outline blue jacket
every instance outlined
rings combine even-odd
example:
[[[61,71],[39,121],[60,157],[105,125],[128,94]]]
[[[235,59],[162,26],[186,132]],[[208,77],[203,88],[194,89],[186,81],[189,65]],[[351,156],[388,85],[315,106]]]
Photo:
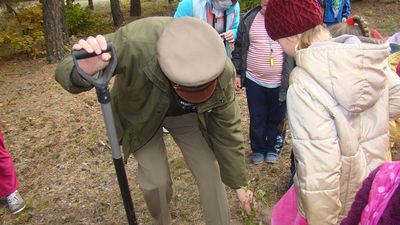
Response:
[[[182,0],[178,5],[177,9],[174,15],[174,18],[178,18],[186,16],[195,17],[207,22],[212,25],[211,0]],[[240,17],[240,9],[239,2],[236,3],[226,10],[227,18],[226,24],[226,28],[225,32],[229,30],[232,30],[235,40],[237,36],[237,29],[239,25]],[[226,43],[227,53],[230,58],[231,56],[231,51],[228,43]]]
[[[351,10],[351,7],[350,0],[341,0],[338,15],[336,18],[335,16],[332,5],[332,0],[327,0],[321,1],[323,0],[318,0],[318,1],[324,9],[324,23],[328,25],[333,25],[333,24],[342,22],[342,18],[348,18],[350,14]]]

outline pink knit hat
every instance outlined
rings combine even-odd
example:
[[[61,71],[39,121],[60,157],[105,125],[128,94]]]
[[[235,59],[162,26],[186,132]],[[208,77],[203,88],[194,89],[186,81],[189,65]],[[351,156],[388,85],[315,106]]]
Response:
[[[323,23],[322,13],[322,9],[317,0],[269,0],[266,10],[265,15],[265,27],[270,37],[274,40],[287,37],[302,33],[318,25]]]

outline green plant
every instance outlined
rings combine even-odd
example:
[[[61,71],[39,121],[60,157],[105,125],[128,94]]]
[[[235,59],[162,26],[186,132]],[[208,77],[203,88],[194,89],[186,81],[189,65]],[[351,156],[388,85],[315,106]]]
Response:
[[[74,35],[79,37],[97,34],[98,33],[104,33],[105,27],[109,28],[105,30],[109,30],[110,24],[104,23],[101,16],[95,13],[87,7],[81,7],[79,3],[70,3],[66,5],[67,22],[70,35]]]
[[[0,85],[4,84],[5,83],[6,79],[4,75],[0,74]]]
[[[240,9],[241,13],[244,13],[248,11],[254,7],[260,4],[260,1],[258,0],[240,0]]]
[[[0,47],[2,50],[0,56],[7,54],[16,54],[25,52],[30,55],[34,55],[34,56],[43,54],[44,42],[44,34],[42,28],[43,17],[42,16],[42,9],[40,4],[34,4],[16,9],[17,15],[8,13],[3,13],[0,17],[0,21],[8,21],[0,26]]]
[[[268,203],[268,199],[267,194],[265,191],[261,190],[256,190],[254,193],[255,198],[259,201],[264,204],[267,204]]]
[[[254,200],[251,206],[251,211],[248,213],[246,213],[242,205],[241,208],[241,215],[244,219],[244,224],[247,225],[261,225],[264,223],[261,221],[259,221],[259,217],[260,211],[263,207],[263,206],[267,205],[269,200],[266,192],[262,190],[258,189],[257,190],[253,190],[253,194]]]

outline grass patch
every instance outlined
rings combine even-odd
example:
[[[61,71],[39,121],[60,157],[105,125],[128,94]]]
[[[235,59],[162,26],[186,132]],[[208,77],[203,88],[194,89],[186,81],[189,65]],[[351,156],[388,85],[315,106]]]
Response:
[[[372,10],[366,10],[364,13],[364,15],[368,17],[372,17],[374,15],[374,11]]]
[[[378,0],[378,2],[387,4],[391,4],[400,3],[400,0]]]
[[[6,81],[6,79],[4,75],[2,74],[0,74],[0,85],[4,84]]]
[[[397,25],[395,20],[393,20],[395,19],[390,17],[385,19],[382,22],[377,25],[378,30],[381,31],[382,31],[382,33],[390,34],[395,30]]]
[[[174,13],[177,7],[178,2],[176,1],[171,4],[170,5],[167,1],[163,2],[159,1],[152,2],[154,1],[146,1],[142,2],[142,16],[145,17],[158,15],[156,16],[173,16]]]
[[[85,145],[96,145],[98,139],[98,135],[95,133],[90,134],[86,135],[83,139]]]

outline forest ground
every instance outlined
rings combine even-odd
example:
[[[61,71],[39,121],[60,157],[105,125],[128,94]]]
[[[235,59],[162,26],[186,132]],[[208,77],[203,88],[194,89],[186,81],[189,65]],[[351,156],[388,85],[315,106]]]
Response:
[[[6,143],[14,159],[20,183],[19,189],[27,204],[26,210],[16,215],[11,215],[5,203],[0,202],[0,225],[23,224],[49,225],[58,224],[126,224],[125,212],[120,195],[100,108],[93,90],[76,96],[66,92],[54,81],[54,73],[56,66],[47,64],[44,58],[39,59],[15,59],[0,62],[0,75],[5,78],[0,83],[0,123],[6,139]],[[238,99],[241,105],[246,147],[247,174],[250,181],[250,188],[260,193],[264,201],[263,208],[273,205],[285,191],[289,178],[290,137],[288,138],[279,163],[271,165],[266,163],[255,166],[250,163],[250,151],[248,133],[249,120],[245,95],[243,90],[238,93]],[[196,184],[185,164],[182,155],[170,136],[166,134],[165,139],[174,186],[174,194],[170,208],[174,224],[205,224],[202,216]],[[378,1],[365,0],[353,2],[353,13],[365,16],[371,27],[375,27],[384,34],[388,35],[400,30],[400,2],[396,0],[384,0]],[[130,157],[126,169],[137,216],[140,224],[150,224],[151,220],[136,180],[137,163]],[[228,196],[231,209],[232,224],[244,224],[246,220],[242,214],[233,192],[227,187]],[[262,222],[264,215],[262,211],[246,222]],[[394,159],[400,160],[400,146],[393,147]]]

